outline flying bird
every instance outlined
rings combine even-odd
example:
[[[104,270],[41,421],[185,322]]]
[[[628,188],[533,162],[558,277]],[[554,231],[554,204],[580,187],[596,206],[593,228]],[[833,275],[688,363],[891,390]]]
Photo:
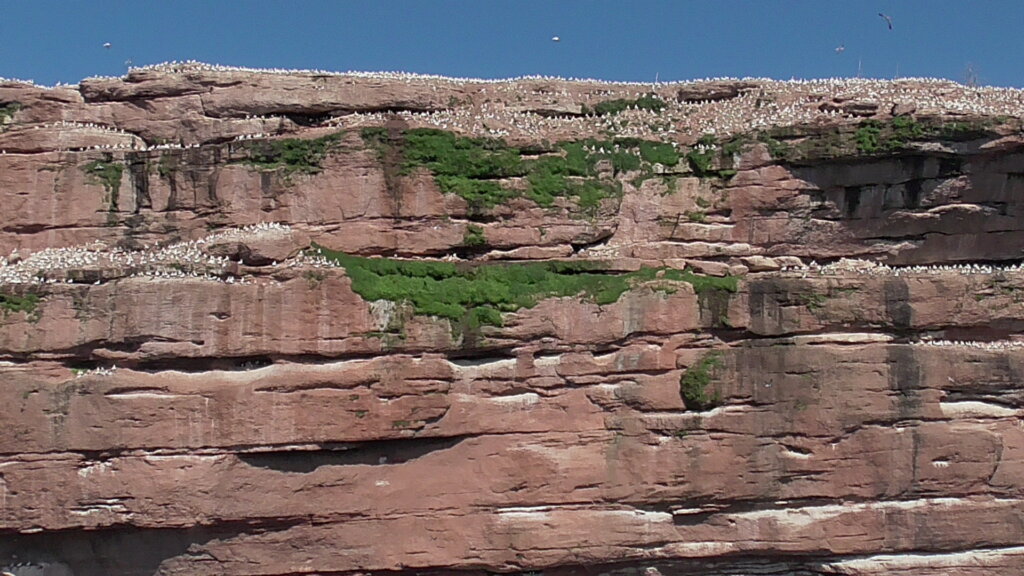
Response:
[[[551,40],[554,42],[560,42],[560,37],[558,36],[553,36]]]
[[[886,21],[889,30],[893,30],[893,21],[891,17],[883,13],[879,13],[878,15]]]
[[[845,51],[845,45],[843,45],[841,44],[834,49],[835,53],[839,54]]]
[[[110,49],[112,45],[108,42],[107,42],[103,44],[103,47],[107,49]]]

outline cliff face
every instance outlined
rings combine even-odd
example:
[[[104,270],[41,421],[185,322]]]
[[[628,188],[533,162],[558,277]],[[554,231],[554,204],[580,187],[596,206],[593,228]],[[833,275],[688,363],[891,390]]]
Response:
[[[135,70],[123,79],[90,79],[67,89],[0,83],[0,291],[0,557],[16,575],[52,574],[588,574],[1017,575],[1024,571],[1024,428],[1020,424],[1024,370],[1024,149],[1022,92],[927,81],[713,82],[644,86],[538,79],[498,82],[399,76],[259,72],[183,64]]]

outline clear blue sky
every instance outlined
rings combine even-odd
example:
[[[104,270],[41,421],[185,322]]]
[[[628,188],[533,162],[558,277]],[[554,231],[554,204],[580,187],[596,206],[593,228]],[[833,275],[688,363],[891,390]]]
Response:
[[[0,76],[35,80],[40,83],[75,82],[90,75],[121,75],[127,59],[138,65],[185,59],[254,67],[318,68],[332,70],[390,70],[491,78],[535,74],[626,80],[675,80],[719,76],[764,76],[783,79],[857,75],[859,66],[866,77],[933,76],[963,81],[968,64],[973,66],[981,84],[1024,86],[1024,0],[977,1],[955,0],[614,0],[277,0],[6,0],[0,10]],[[889,31],[879,11],[893,17],[895,30]]]

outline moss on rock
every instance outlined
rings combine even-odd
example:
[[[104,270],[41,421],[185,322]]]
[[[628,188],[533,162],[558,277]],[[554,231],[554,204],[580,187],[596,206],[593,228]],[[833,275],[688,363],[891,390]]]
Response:
[[[598,304],[613,304],[625,292],[638,285],[645,284],[658,291],[673,292],[679,283],[689,283],[696,292],[715,291],[736,292],[738,281],[736,277],[712,277],[696,274],[689,270],[645,268],[635,272],[615,273],[606,271],[601,263],[589,262],[490,263],[476,266],[458,265],[449,262],[421,261],[358,257],[317,247],[322,256],[344,267],[355,292],[368,301],[385,300],[410,303],[416,314],[435,316],[477,325],[502,326],[501,314],[535,306],[541,300],[551,297],[580,297]]]

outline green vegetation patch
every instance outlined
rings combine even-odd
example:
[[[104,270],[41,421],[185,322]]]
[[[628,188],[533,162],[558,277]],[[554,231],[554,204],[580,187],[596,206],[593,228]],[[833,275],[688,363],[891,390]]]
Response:
[[[398,146],[401,159],[400,174],[408,174],[420,167],[429,168],[442,192],[457,195],[465,199],[473,211],[481,211],[506,202],[512,198],[525,196],[543,207],[550,207],[558,197],[573,198],[584,210],[595,210],[603,199],[620,197],[622,192],[621,182],[598,175],[598,163],[604,161],[611,163],[613,175],[639,170],[645,173],[653,173],[653,165],[675,166],[681,157],[670,144],[636,139],[597,140],[593,139],[559,143],[552,153],[535,158],[525,158],[521,150],[510,146],[500,139],[463,137],[447,131],[432,129],[414,129],[403,132],[400,137],[390,138],[385,128],[364,128],[362,136],[366,144],[376,149],[384,160]],[[505,180],[516,177],[525,177],[526,189],[509,187]]]
[[[800,300],[810,311],[814,312],[823,308],[824,308],[828,298],[825,294],[810,292],[802,293],[798,296]]]
[[[480,179],[491,178],[501,178],[524,175],[526,171],[519,150],[508,146],[500,139],[462,137],[450,132],[434,129],[413,129],[405,132],[405,145],[404,150],[405,168],[409,169],[419,166],[428,166],[435,174],[447,176],[457,176]]]
[[[874,153],[883,149],[883,145],[880,141],[882,138],[882,128],[880,123],[875,121],[866,121],[858,129],[855,134],[855,138],[858,150],[865,153]]]
[[[475,248],[486,246],[487,242],[483,228],[474,224],[469,224],[465,230],[462,245],[466,247]]]
[[[693,366],[689,367],[680,378],[680,394],[688,410],[701,411],[712,409],[721,403],[721,395],[716,391],[712,392],[708,390],[712,379],[712,372],[717,368],[722,367],[721,352],[714,351],[706,354]]]
[[[734,277],[707,277],[685,270],[645,268],[632,273],[611,273],[604,271],[601,263],[592,262],[497,263],[469,266],[433,261],[408,261],[380,258],[363,258],[317,247],[324,257],[343,266],[352,283],[352,289],[366,301],[385,300],[410,303],[416,314],[437,316],[476,327],[483,325],[502,326],[502,313],[533,307],[544,298],[581,296],[600,305],[616,302],[624,292],[642,283],[662,292],[673,292],[678,282],[689,282],[698,293],[710,290],[737,291],[738,279]]]
[[[248,141],[246,145],[250,155],[245,162],[264,170],[279,170],[285,178],[295,173],[314,174],[322,171],[322,162],[335,147],[336,149],[344,134],[340,132],[313,139],[298,139],[294,138],[270,140]]]
[[[956,142],[973,140],[996,136],[996,127],[1008,120],[992,117],[972,118],[951,122],[929,117],[916,118],[906,115],[883,121],[870,119],[862,121],[853,128],[834,126],[825,129],[810,125],[784,126],[757,133],[756,139],[766,144],[773,159],[790,163],[805,163],[829,159],[862,155],[876,155],[892,153],[905,149],[915,142]]]
[[[793,148],[787,143],[777,139],[772,135],[766,132],[762,132],[757,135],[757,139],[765,144],[771,157],[778,160],[785,160],[790,159],[793,154]]]
[[[22,104],[18,102],[11,102],[0,105],[0,125],[6,124],[12,121],[14,114],[22,108]]]
[[[113,161],[109,159],[92,161],[81,168],[93,181],[102,185],[107,193],[107,199],[109,204],[108,211],[115,212],[118,208],[119,193],[124,167],[122,164]]]
[[[937,127],[927,127],[908,116],[898,116],[885,123],[873,120],[867,120],[861,123],[854,135],[855,140],[858,151],[869,154],[894,151],[906,147],[908,143],[940,135],[933,129]]]
[[[866,154],[875,154],[891,152],[906,148],[910,143],[933,140],[938,141],[963,141],[982,138],[994,135],[993,128],[1000,123],[997,119],[987,118],[953,122],[938,121],[934,119],[918,120],[910,116],[897,116],[886,122],[874,120],[864,120],[853,134],[853,143],[858,152]],[[840,142],[840,148],[845,147],[843,135],[830,135],[831,140]]]
[[[957,142],[966,141],[983,138],[993,134],[991,129],[1005,121],[998,118],[986,119],[988,120],[971,122],[959,121],[947,122],[938,126],[934,131],[942,139]]]
[[[0,293],[0,308],[5,316],[11,313],[22,312],[28,315],[31,315],[36,312],[40,301],[39,295],[32,293],[28,293],[23,295],[19,295],[4,293]]]
[[[722,143],[722,152],[728,156],[733,156],[742,153],[743,149],[749,142],[747,135],[740,134],[729,139]]]
[[[923,125],[917,122],[911,116],[898,116],[891,119],[889,125],[892,133],[891,139],[898,142],[905,142],[920,139],[927,134]]]
[[[581,111],[585,114],[591,114],[599,116],[618,114],[630,108],[634,108],[656,112],[662,111],[667,105],[665,101],[655,94],[648,94],[635,99],[618,99],[603,101],[597,104],[592,108],[584,104]]]
[[[327,276],[325,272],[309,270],[304,273],[303,276],[307,281],[308,286],[312,289],[318,288]]]
[[[691,169],[696,176],[703,178],[714,177],[726,179],[730,178],[736,174],[736,170],[730,168],[714,169],[716,159],[722,156],[731,164],[732,157],[738,150],[738,145],[734,140],[730,140],[720,145],[713,135],[705,134],[698,140],[696,144],[686,155],[686,159]]]
[[[172,179],[177,168],[177,164],[178,162],[176,156],[170,153],[162,153],[157,165],[157,173],[162,178],[170,180]]]

